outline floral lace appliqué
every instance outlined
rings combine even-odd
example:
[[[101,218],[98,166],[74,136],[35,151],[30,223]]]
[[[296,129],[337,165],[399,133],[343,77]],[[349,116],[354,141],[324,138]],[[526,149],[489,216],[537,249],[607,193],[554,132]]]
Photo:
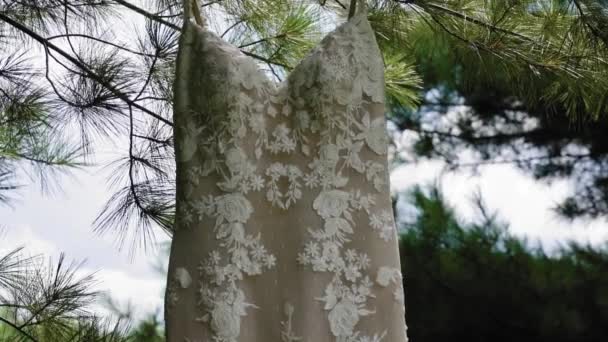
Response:
[[[180,228],[204,227],[218,244],[200,261],[196,283],[185,268],[178,268],[168,286],[167,299],[169,307],[179,301],[177,291],[197,284],[197,304],[200,315],[195,319],[209,328],[213,342],[240,342],[243,318],[264,304],[247,297],[242,284],[248,278],[262,275],[276,266],[277,258],[264,242],[267,232],[251,223],[259,199],[268,206],[287,211],[301,205],[310,207],[314,224],[303,224],[307,236],[298,253],[297,261],[304,272],[320,272],[328,275],[324,290],[313,298],[329,323],[329,332],[336,342],[382,342],[388,334],[387,329],[367,333],[362,331],[359,323],[377,312],[373,301],[380,290],[401,279],[397,269],[382,267],[376,271],[368,252],[352,243],[358,232],[371,232],[388,242],[396,235],[391,212],[378,205],[378,196],[387,196],[388,188],[386,154],[388,141],[384,117],[375,108],[384,101],[383,63],[373,34],[364,14],[354,17],[325,38],[280,85],[272,84],[252,60],[210,32],[204,32],[198,48],[204,55],[205,72],[200,83],[209,82],[217,87],[202,86],[206,92],[200,99],[200,112],[188,112],[188,120],[176,121],[180,167],[183,172],[184,190],[177,195],[186,200],[178,208]],[[298,308],[287,302],[284,308],[285,319],[279,322],[281,342],[312,342],[294,331],[293,321]],[[218,181],[210,187],[205,177],[214,177]]]

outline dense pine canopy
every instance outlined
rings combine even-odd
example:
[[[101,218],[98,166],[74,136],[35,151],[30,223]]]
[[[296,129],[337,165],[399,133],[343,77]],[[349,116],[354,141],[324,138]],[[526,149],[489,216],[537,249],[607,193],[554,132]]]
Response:
[[[556,342],[599,341],[607,334],[608,311],[607,292],[608,279],[605,270],[608,265],[608,251],[605,247],[597,249],[575,243],[565,243],[561,249],[550,254],[508,233],[508,224],[491,211],[479,197],[475,202],[479,213],[475,221],[462,220],[445,200],[438,188],[415,188],[408,196],[418,215],[406,224],[407,230],[401,237],[401,251],[407,309],[408,333],[411,341],[444,341],[448,339],[474,341],[548,341]]]

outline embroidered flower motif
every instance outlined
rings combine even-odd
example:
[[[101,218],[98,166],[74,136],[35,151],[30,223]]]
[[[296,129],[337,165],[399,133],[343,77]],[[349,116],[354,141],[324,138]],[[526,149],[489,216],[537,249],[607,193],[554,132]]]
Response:
[[[226,223],[222,224],[217,227],[217,231],[216,238],[219,239],[223,239],[227,238],[231,240],[236,242],[240,242],[244,241],[245,237],[245,233],[243,224],[239,222],[232,222],[230,223]]]
[[[253,208],[250,202],[241,194],[236,193],[234,194],[229,194],[221,196],[216,198],[217,202],[216,206],[217,214],[222,218],[229,222],[239,222],[243,223],[247,221],[252,213],[253,212]]]
[[[349,195],[347,192],[339,190],[322,191],[313,202],[313,207],[321,217],[326,218],[335,217],[339,217],[348,210],[349,202]]]
[[[340,256],[340,245],[336,242],[330,240],[324,242],[323,245],[322,253],[320,262],[330,271],[338,271],[344,268],[344,262]]]
[[[320,149],[320,159],[324,167],[333,171],[333,168],[335,168],[339,160],[339,150],[337,145],[331,144],[325,144]]]
[[[381,335],[377,333],[372,336],[366,336],[362,335],[358,332],[356,332],[353,336],[348,339],[347,338],[347,342],[380,342],[386,337],[387,333],[385,330]],[[403,341],[406,342],[408,341]]]
[[[372,121],[370,129],[366,132],[365,140],[369,147],[376,153],[381,155],[386,154],[386,150],[388,141],[384,119],[385,118],[377,118]]]
[[[400,269],[383,266],[379,268],[376,280],[378,284],[384,287],[389,286],[391,282],[399,283],[401,280],[401,274]]]
[[[254,132],[259,134],[265,131],[266,125],[266,120],[263,114],[255,114],[251,116],[249,120],[250,126],[253,131]]]
[[[233,308],[225,303],[220,303],[211,311],[211,327],[217,335],[217,339],[221,341],[236,341],[236,339],[240,334],[240,317],[234,312]]]
[[[180,160],[184,162],[191,160],[198,149],[198,138],[202,131],[203,131],[203,127],[197,127],[194,122],[189,122],[183,129],[184,131],[182,135],[181,144],[180,151],[181,149]]]
[[[365,212],[369,214],[371,208],[375,203],[375,195],[367,193],[363,193],[362,194],[360,190],[356,190],[351,192],[350,205],[355,210],[365,210]]]
[[[347,234],[352,234],[353,230],[351,224],[346,220],[342,218],[336,217],[332,217],[327,219],[326,218],[323,231],[312,232],[313,236],[318,239],[335,239],[339,242],[342,243],[350,241]]]
[[[392,240],[396,235],[392,216],[389,211],[385,210],[379,215],[375,214],[370,215],[370,225],[373,229],[377,231],[379,235],[383,240],[387,242]]]
[[[303,339],[295,335],[293,331],[292,322],[293,316],[295,309],[291,303],[287,302],[284,307],[284,312],[287,317],[287,321],[280,322],[283,328],[281,332],[281,342],[295,342],[300,341]]]
[[[199,220],[201,220],[203,216],[211,216],[215,212],[216,208],[216,204],[213,196],[205,196],[191,203],[192,210],[197,214]]]
[[[248,90],[255,89],[259,91],[261,87],[263,87],[266,82],[266,80],[260,72],[256,64],[252,62],[248,59],[244,58],[241,63],[236,63],[235,73],[235,77],[237,77],[239,82],[244,88]]]
[[[329,319],[331,330],[334,336],[339,337],[343,337],[352,335],[354,329],[360,318],[359,309],[350,299],[344,299],[333,307],[329,314]]]
[[[385,178],[385,172],[386,172],[385,168],[382,164],[375,162],[368,161],[366,169],[366,179],[372,182],[376,190],[379,192],[383,191],[383,187],[387,184],[387,180]]]
[[[245,172],[247,168],[247,157],[245,153],[242,149],[238,147],[234,147],[225,152],[225,162],[228,168],[232,173],[237,174]]]
[[[222,292],[217,293],[203,285],[201,288],[202,301],[206,303],[210,308],[207,314],[196,320],[204,322],[209,322],[211,329],[214,333],[214,340],[220,342],[236,342],[240,334],[241,326],[241,316],[246,316],[246,308],[254,305],[245,302],[245,297],[244,292],[233,285],[229,286]]]
[[[347,165],[357,171],[361,173],[365,171],[365,165],[361,159],[359,155],[364,144],[361,140],[360,142],[353,143],[348,146],[348,154]]]
[[[308,129],[310,126],[310,117],[307,111],[302,110],[298,110],[296,114],[297,121],[297,125],[299,129],[304,130]]]
[[[382,155],[386,154],[386,152],[388,141],[388,137],[386,132],[385,119],[381,117],[376,118],[370,121],[369,113],[366,113],[363,117],[361,123],[357,124],[362,132],[356,136],[356,139],[364,139],[368,146],[373,151],[377,154]]]
[[[280,163],[273,163],[266,171],[266,175],[270,177],[268,184],[268,189],[266,193],[266,198],[273,205],[283,209],[287,209],[298,200],[302,197],[301,185],[299,181],[303,174],[297,166],[293,165],[287,165]],[[286,193],[284,193],[279,189],[278,182],[281,177],[287,177],[288,183],[288,189]]]
[[[201,293],[201,302],[208,306],[207,314],[195,320],[205,322],[209,322],[210,327],[214,334],[214,341],[223,342],[237,342],[241,329],[241,317],[246,315],[246,311],[247,307],[256,307],[252,304],[246,303],[244,292],[233,284],[217,292],[206,285],[208,284],[201,284],[200,295]]]
[[[289,153],[293,152],[296,147],[296,142],[291,136],[291,129],[287,127],[284,123],[281,123],[276,126],[272,134],[273,140],[270,142],[269,147],[270,151],[275,154],[280,152]]]
[[[245,297],[243,291],[237,287],[236,282],[243,279],[244,274],[251,276],[261,274],[264,269],[274,267],[277,259],[267,252],[262,244],[260,236],[254,237],[246,234],[245,224],[253,212],[253,207],[247,198],[241,193],[231,193],[215,197],[209,195],[200,202],[201,211],[207,215],[216,217],[216,237],[227,251],[229,263],[222,264],[222,256],[218,250],[212,251],[207,259],[202,261],[199,269],[203,278],[199,290],[200,298],[199,302],[208,313],[199,320],[209,323],[214,334],[213,339],[218,342],[236,342],[240,332],[241,317],[246,315],[245,308],[254,304],[245,303]],[[240,160],[239,152],[233,160]]]
[[[352,234],[353,230],[349,222],[342,218],[337,217],[333,217],[327,219],[324,226],[327,233],[328,233],[328,237],[336,236],[340,239],[340,235],[348,234]],[[345,237],[342,237],[341,240],[348,241]]]
[[[356,266],[358,265],[351,264],[350,265],[346,267],[344,272],[345,274],[346,279],[352,282],[356,282],[357,280],[362,274],[359,267]]]

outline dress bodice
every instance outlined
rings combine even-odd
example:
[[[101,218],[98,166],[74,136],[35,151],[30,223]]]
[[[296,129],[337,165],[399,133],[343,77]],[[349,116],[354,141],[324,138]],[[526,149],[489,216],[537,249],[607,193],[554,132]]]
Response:
[[[206,29],[192,23],[186,23],[180,40],[174,110],[177,169],[177,213],[166,299],[166,316],[169,341],[262,342],[406,342],[402,283],[395,227],[388,185],[386,122],[384,116],[384,83],[382,58],[366,14],[361,12],[326,36],[281,84],[271,81],[254,60]]]

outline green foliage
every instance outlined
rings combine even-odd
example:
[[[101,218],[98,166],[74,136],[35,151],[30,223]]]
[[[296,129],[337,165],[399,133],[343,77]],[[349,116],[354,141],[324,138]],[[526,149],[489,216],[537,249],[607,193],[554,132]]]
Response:
[[[608,213],[608,146],[605,141],[608,77],[605,0],[517,0],[499,1],[477,0],[369,0],[369,17],[386,63],[386,93],[390,109],[389,117],[402,129],[416,132],[419,138],[411,147],[417,156],[444,158],[452,167],[458,167],[462,150],[474,150],[478,157],[473,164],[513,162],[542,179],[573,176],[578,185],[571,199],[558,208],[564,215],[596,217]],[[175,206],[172,100],[177,41],[182,23],[182,0],[129,1],[125,0],[46,0],[3,2],[0,6],[0,91],[0,168],[0,200],[6,201],[18,185],[16,172],[23,164],[35,167],[33,174],[45,177],[78,166],[94,149],[93,141],[98,138],[121,145],[125,155],[110,165],[115,167],[110,183],[117,190],[95,222],[98,232],[113,232],[121,246],[128,240],[131,247],[148,246],[154,235],[154,226],[171,235]],[[282,80],[330,28],[347,18],[348,3],[344,1],[229,0],[201,2],[202,12],[210,28],[258,61],[271,77]],[[143,19],[143,27],[127,36],[117,30],[116,20],[124,20],[127,14]],[[30,68],[16,47],[29,46],[41,70]],[[531,159],[519,160],[518,154],[533,154]]]
[[[406,317],[409,327],[408,334],[412,341],[443,341],[447,339],[470,341],[600,341],[608,332],[608,277],[605,271],[608,266],[608,252],[607,248],[597,249],[572,243],[564,247],[556,255],[549,255],[508,233],[506,224],[490,213],[480,199],[476,201],[480,214],[476,223],[461,220],[445,201],[437,188],[415,188],[410,194],[410,200],[417,212],[415,218],[407,223],[400,244],[406,301]]]
[[[90,312],[90,306],[96,299],[97,293],[91,289],[94,284],[92,275],[77,275],[80,265],[75,263],[67,264],[62,254],[57,262],[45,264],[40,257],[23,257],[21,248],[17,248],[0,258],[0,341],[13,342],[63,342],[67,341],[82,342],[125,342],[125,327],[119,322],[113,323],[106,319],[100,318]]]
[[[422,88],[421,85],[422,82],[415,69],[415,64],[405,55],[392,51],[384,53],[385,65],[385,73],[386,95],[392,106],[404,108],[416,108],[419,103],[419,94]]]
[[[414,58],[427,88],[434,86],[437,81],[454,82],[465,87],[482,87],[486,84],[500,84],[527,104],[551,105],[565,109],[567,114],[572,117],[598,118],[606,111],[605,90],[608,86],[608,45],[598,39],[597,34],[584,23],[591,21],[577,11],[573,1],[508,1],[456,0],[439,2],[431,1],[382,1],[375,15],[378,19],[375,28],[387,45],[400,48]],[[465,66],[466,71],[458,67]]]
[[[140,322],[128,335],[128,342],[164,342],[165,340],[164,333],[162,329],[163,322],[159,321],[156,315],[151,315],[145,319]]]
[[[274,74],[278,73],[275,67],[290,69],[298,63],[313,45],[318,36],[320,29],[319,14],[317,10],[300,2],[280,2],[269,0],[262,1],[237,1],[227,2],[221,5],[230,16],[227,23],[231,25],[237,25],[228,36],[229,41],[241,48],[245,48],[247,53],[259,56],[271,62],[266,64]]]
[[[10,191],[18,188],[17,178],[26,174],[37,180],[43,189],[48,189],[49,182],[56,173],[64,172],[71,168],[81,166],[82,148],[67,141],[57,129],[57,123],[50,109],[54,106],[46,97],[47,93],[43,88],[34,84],[32,68],[22,54],[0,56],[0,203],[8,203],[10,196]]]
[[[376,28],[385,41],[402,47],[414,62],[417,71],[423,81],[423,98],[418,109],[393,108],[391,118],[399,128],[412,133],[413,143],[407,147],[410,159],[422,157],[443,159],[452,168],[475,168],[489,164],[514,164],[542,181],[568,177],[576,184],[572,196],[555,208],[558,212],[569,218],[592,218],[605,216],[608,212],[607,164],[608,146],[603,138],[608,130],[606,115],[608,111],[608,41],[604,32],[607,2],[598,0],[526,1],[401,1],[401,6],[381,1],[383,14]]]
[[[100,301],[100,294],[92,289],[96,282],[92,274],[81,275],[80,269],[83,263],[67,264],[62,254],[56,263],[45,263],[40,256],[24,257],[23,248],[18,248],[0,257],[0,342],[164,342],[162,322],[158,320],[158,315],[150,315],[133,325],[128,324],[135,321],[130,311],[124,312],[114,308],[108,317],[103,318],[93,313],[91,305]]]

